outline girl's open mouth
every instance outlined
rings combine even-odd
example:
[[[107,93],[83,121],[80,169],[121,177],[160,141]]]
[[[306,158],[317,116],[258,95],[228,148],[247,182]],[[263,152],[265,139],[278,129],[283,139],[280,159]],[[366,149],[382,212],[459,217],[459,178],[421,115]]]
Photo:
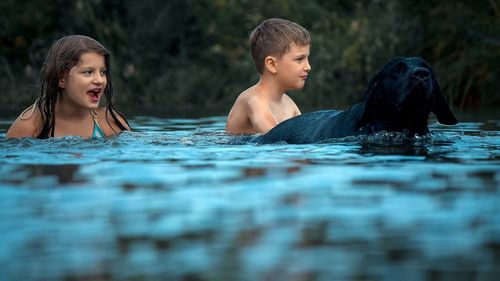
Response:
[[[100,94],[102,90],[100,89],[94,89],[87,92],[91,101],[95,103],[99,102],[100,98]]]

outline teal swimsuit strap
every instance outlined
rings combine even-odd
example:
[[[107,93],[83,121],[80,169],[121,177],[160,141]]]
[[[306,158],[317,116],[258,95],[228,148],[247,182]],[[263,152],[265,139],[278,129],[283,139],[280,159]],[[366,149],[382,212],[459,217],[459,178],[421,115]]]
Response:
[[[104,138],[105,136],[104,132],[102,130],[99,125],[98,121],[97,120],[97,114],[91,111],[91,115],[93,119],[94,123],[93,134],[92,132],[92,137],[97,138]]]

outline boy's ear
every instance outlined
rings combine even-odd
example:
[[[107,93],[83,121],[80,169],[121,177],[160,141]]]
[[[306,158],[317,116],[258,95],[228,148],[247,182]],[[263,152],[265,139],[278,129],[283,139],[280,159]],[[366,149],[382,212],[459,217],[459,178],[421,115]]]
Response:
[[[275,74],[277,73],[277,62],[276,58],[271,56],[267,56],[264,61],[265,66],[266,68],[270,73]]]

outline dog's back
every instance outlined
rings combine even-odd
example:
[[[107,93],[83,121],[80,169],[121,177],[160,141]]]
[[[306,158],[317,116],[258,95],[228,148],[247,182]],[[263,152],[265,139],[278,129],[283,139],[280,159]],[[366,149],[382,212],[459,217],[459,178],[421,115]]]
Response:
[[[331,110],[326,110],[306,113],[287,120],[279,124],[266,134],[260,137],[257,141],[262,144],[278,142],[281,141],[294,144],[315,143],[326,139],[337,138],[353,135],[357,135],[360,133],[358,125],[362,110],[362,104],[357,104],[345,111]]]

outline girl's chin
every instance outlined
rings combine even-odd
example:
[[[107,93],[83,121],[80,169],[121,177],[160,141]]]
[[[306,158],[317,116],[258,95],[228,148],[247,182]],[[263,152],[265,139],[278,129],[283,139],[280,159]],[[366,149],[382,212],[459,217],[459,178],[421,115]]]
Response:
[[[97,109],[99,107],[99,103],[93,103],[87,106],[89,110],[90,109]]]

